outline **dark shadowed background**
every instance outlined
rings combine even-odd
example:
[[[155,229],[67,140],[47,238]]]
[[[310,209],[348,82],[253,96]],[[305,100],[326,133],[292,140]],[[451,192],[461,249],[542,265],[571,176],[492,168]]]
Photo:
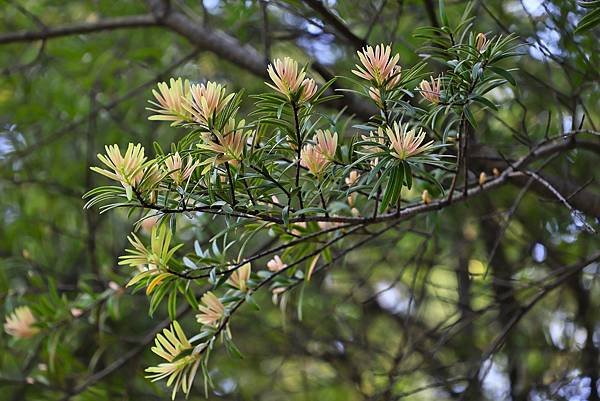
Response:
[[[586,128],[589,133],[535,166],[573,205],[569,209],[538,184],[520,180],[442,211],[420,216],[376,240],[316,277],[304,292],[303,321],[297,320],[295,291],[285,311],[272,304],[268,294],[258,295],[261,311],[245,306],[233,321],[235,340],[245,358],[231,357],[222,349],[212,355],[211,374],[215,385],[209,400],[429,400],[598,401],[600,328],[598,268],[600,242],[596,233],[600,213],[599,156],[599,38],[597,28],[574,34],[575,26],[588,11],[572,1],[475,1],[476,30],[492,34],[517,33],[523,54],[516,59],[515,86],[505,85],[490,96],[504,106],[496,113],[479,114],[476,134],[481,143],[497,150],[496,162],[517,158],[545,137]],[[123,289],[130,272],[116,267],[132,223],[124,211],[99,216],[97,210],[83,210],[82,193],[104,181],[89,171],[105,144],[139,142],[150,150],[154,140],[166,147],[180,133],[148,119],[147,102],[156,83],[177,75],[199,82],[212,79],[252,95],[265,90],[267,60],[286,55],[308,64],[311,74],[321,80],[349,71],[356,61],[355,51],[366,44],[389,43],[401,54],[400,64],[410,66],[419,60],[419,41],[412,36],[418,26],[439,25],[437,3],[432,0],[280,0],[250,1],[184,0],[112,1],[0,0],[0,299],[3,317],[17,306],[42,299],[61,317],[50,331],[30,341],[16,341],[4,333],[0,334],[0,398],[4,400],[168,400],[164,386],[144,380],[143,368],[157,362],[148,345],[167,318],[163,306],[150,319],[146,295]],[[208,219],[182,225],[179,235],[182,242],[207,241],[215,231]],[[340,100],[359,121],[372,107],[367,101]],[[448,0],[449,17],[459,17],[466,2]],[[204,400],[200,379],[188,399]],[[184,311],[180,319],[184,326],[196,324],[192,313]],[[491,165],[483,163],[477,167],[491,175]]]

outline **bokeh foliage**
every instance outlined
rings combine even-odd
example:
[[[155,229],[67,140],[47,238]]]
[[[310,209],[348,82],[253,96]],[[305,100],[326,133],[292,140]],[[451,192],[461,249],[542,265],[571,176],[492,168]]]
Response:
[[[599,211],[597,173],[598,137],[591,134],[586,145],[560,153],[546,165],[535,165],[590,195],[581,214],[571,212],[560,203],[519,186],[503,186],[467,202],[413,219],[350,255],[293,293],[284,312],[272,304],[268,293],[257,295],[258,311],[246,305],[232,322],[236,343],[245,357],[241,360],[222,349],[213,354],[210,367],[215,387],[209,399],[332,399],[461,399],[566,400],[590,392],[590,401],[599,399],[592,385],[598,378],[597,262],[575,272],[532,306],[513,328],[510,324],[543,287],[598,251],[598,236],[585,229],[584,221],[596,228]],[[96,209],[83,211],[82,193],[106,181],[89,172],[104,144],[140,142],[149,150],[155,140],[167,149],[176,131],[147,120],[146,101],[155,82],[173,76],[226,83],[230,90],[256,94],[265,90],[264,78],[194,44],[167,27],[155,26],[72,35],[42,41],[2,44],[0,55],[0,202],[3,218],[0,233],[0,291],[4,315],[23,304],[37,305],[33,312],[53,316],[42,337],[16,341],[4,333],[0,337],[0,384],[7,399],[89,400],[116,399],[165,399],[164,387],[143,379],[143,368],[157,363],[148,346],[159,324],[168,322],[165,304],[159,307],[152,319],[147,316],[148,300],[143,291],[134,294],[122,288],[131,275],[117,265],[133,221],[124,211],[98,216]],[[473,3],[477,31],[495,34],[517,33],[524,53],[517,59],[516,86],[500,88],[493,96],[504,105],[498,112],[480,111],[477,116],[476,138],[514,160],[539,140],[581,128],[598,131],[598,30],[574,33],[578,22],[589,10],[571,1],[483,1]],[[309,1],[171,1],[171,7],[207,29],[224,31],[268,57],[291,56],[303,62],[319,61],[335,74],[349,71],[355,63],[356,40],[343,33]],[[369,43],[393,43],[403,66],[417,64],[422,41],[414,36],[417,28],[442,23],[434,1],[337,1],[324,2],[357,37]],[[60,1],[26,0],[0,3],[0,32],[36,31],[72,23],[93,23],[100,19],[150,13],[143,1]],[[208,215],[199,220],[178,220],[178,239],[191,249],[195,240],[205,244],[220,228]],[[488,360],[490,347],[506,326],[512,328],[502,347]],[[448,19],[459,19],[466,3],[448,0]],[[183,328],[196,326],[192,313],[182,307],[178,312]],[[204,399],[200,381],[189,399]],[[472,372],[487,363],[487,379]],[[420,187],[403,194],[403,198],[419,197]],[[295,308],[302,296],[302,322]],[[467,392],[464,378],[472,376]],[[441,67],[430,60],[432,70]]]

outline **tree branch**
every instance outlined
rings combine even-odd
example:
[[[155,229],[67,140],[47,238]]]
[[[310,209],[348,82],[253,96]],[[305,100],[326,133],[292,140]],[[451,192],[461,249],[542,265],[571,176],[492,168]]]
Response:
[[[360,48],[366,46],[366,42],[351,31],[342,20],[328,9],[321,0],[303,0],[306,4],[329,24],[334,27],[335,30],[339,32],[344,39],[345,39],[356,48]]]
[[[22,31],[7,33],[0,36],[0,45],[5,44],[23,42],[28,42],[73,35],[113,30],[125,28],[136,28],[154,26],[158,25],[156,18],[150,14],[145,15],[137,15],[100,20],[95,22],[87,23],[76,23],[58,27],[51,27],[37,31]]]
[[[243,68],[260,77],[267,77],[266,64],[263,56],[257,50],[250,46],[241,44],[236,38],[222,31],[209,28],[194,21],[184,14],[175,10],[167,8],[162,0],[148,0],[147,2],[156,19],[160,24],[181,35],[200,48],[207,50]]]
[[[557,191],[562,194],[574,194],[569,197],[569,202],[572,207],[592,217],[600,217],[600,197],[590,191],[582,191],[578,184],[568,180],[553,176],[540,174],[541,178]],[[562,138],[556,138],[528,153],[518,164],[523,167],[532,162],[547,156],[577,148],[583,150],[597,152],[600,146],[596,141],[581,140],[572,132],[568,139]],[[481,144],[477,144],[475,149],[469,156],[471,170],[477,174],[482,171],[489,172],[496,168],[502,171],[509,167],[508,163],[496,150]],[[547,186],[537,180],[529,184],[530,178],[526,173],[521,175],[511,175],[510,182],[520,187],[531,185],[532,190],[542,196],[546,197],[555,198],[555,194],[550,191]]]

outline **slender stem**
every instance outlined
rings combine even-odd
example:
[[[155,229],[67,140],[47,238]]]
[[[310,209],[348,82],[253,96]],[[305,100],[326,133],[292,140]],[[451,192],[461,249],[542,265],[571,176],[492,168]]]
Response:
[[[298,111],[298,107],[296,103],[292,103],[293,116],[294,120],[294,127],[296,132],[297,152],[297,162],[295,180],[295,186],[298,191],[299,207],[301,209],[303,209],[302,191],[299,185],[300,175],[300,166],[302,145],[302,138],[299,124]],[[291,202],[291,199],[288,201]]]
[[[237,202],[236,203],[235,190],[233,180],[231,172],[229,163],[227,162],[225,163],[228,177],[230,190],[230,194],[232,199],[232,205],[235,206]]]
[[[242,184],[243,184],[247,194],[252,204],[252,205],[256,206],[256,203],[249,188],[248,184],[245,179],[242,178]],[[244,166],[242,163],[241,168],[241,174],[244,175],[245,175],[244,170]]]
[[[382,110],[384,118],[384,124],[387,126],[389,126],[389,120],[387,107],[386,102],[384,98],[384,89],[382,88],[380,89],[379,89],[382,102]]]
[[[248,196],[253,206],[256,206],[256,202],[255,202],[254,198],[251,193],[248,185],[246,181],[244,180],[242,180],[242,183],[244,186],[246,193]]]
[[[389,127],[389,120],[386,102],[385,97],[385,92],[383,87],[378,88],[381,97],[382,103],[382,109],[384,120],[384,124]],[[375,201],[375,205],[373,213],[373,218],[377,217],[379,205],[379,201],[382,193],[381,185],[377,190],[376,198]],[[381,177],[381,173],[379,171],[377,174],[377,178]]]
[[[289,201],[290,197],[291,197],[289,191],[274,178],[268,171],[264,166],[249,166],[254,170],[259,173],[269,181],[275,185],[283,191],[288,198]]]
[[[468,174],[469,170],[468,165],[468,150],[469,138],[470,134],[469,130],[472,126],[464,116],[464,109],[463,111],[462,119],[463,121],[463,127],[461,135],[462,142],[461,140],[462,145],[461,158],[463,159],[464,177],[464,182],[463,195],[467,195],[468,191]],[[468,92],[469,97],[473,92],[479,80],[480,76],[479,74],[471,83]],[[483,60],[481,66],[482,70],[486,66],[486,62],[487,61]],[[469,103],[468,99],[463,106],[463,108],[467,108]]]
[[[326,217],[329,217],[329,214],[327,208],[327,204],[324,197],[321,187],[319,186],[318,190],[322,206],[325,211],[324,213]]]
[[[375,205],[372,217],[375,218],[377,217],[378,212],[379,202],[381,195],[381,188],[380,186],[377,190],[377,192],[375,200]],[[380,173],[378,173],[378,178],[380,177]]]
[[[457,184],[459,173],[460,175],[460,170],[462,163],[463,156],[462,156],[464,136],[464,130],[465,118],[463,113],[459,126],[462,128],[459,131],[459,142],[457,160],[457,166],[453,178],[449,192],[447,200],[448,204],[452,202],[453,194]]]

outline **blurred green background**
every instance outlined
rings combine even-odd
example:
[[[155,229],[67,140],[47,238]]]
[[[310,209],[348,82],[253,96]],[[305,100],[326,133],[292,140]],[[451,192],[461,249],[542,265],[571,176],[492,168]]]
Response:
[[[166,147],[183,133],[147,120],[147,101],[156,82],[175,76],[226,83],[229,90],[265,91],[261,67],[271,58],[288,55],[310,65],[313,77],[325,72],[349,75],[360,43],[392,43],[404,66],[416,63],[421,42],[412,36],[416,27],[439,24],[436,2],[424,0],[232,1],[205,0],[139,1],[0,0],[0,300],[4,316],[23,303],[42,302],[56,312],[55,326],[43,336],[27,341],[16,341],[4,333],[0,334],[0,398],[7,400],[156,400],[170,397],[162,383],[152,384],[143,378],[143,368],[157,362],[147,344],[167,314],[163,307],[150,319],[146,295],[121,289],[130,274],[116,267],[117,257],[123,253],[132,222],[123,211],[99,216],[96,210],[83,210],[82,194],[105,181],[89,172],[104,144],[140,142],[149,150],[154,140]],[[233,320],[235,340],[245,357],[240,360],[220,349],[210,361],[214,387],[208,399],[239,400],[598,400],[599,358],[598,263],[591,263],[536,302],[513,327],[510,322],[524,310],[548,277],[591,256],[599,247],[598,236],[584,229],[584,221],[597,228],[600,211],[598,173],[599,137],[591,135],[588,149],[577,148],[556,156],[543,170],[578,187],[593,200],[582,213],[572,213],[554,200],[508,185],[468,202],[415,219],[365,247],[315,279],[305,290],[302,322],[295,312],[296,292],[284,312],[271,303],[269,293],[259,297],[260,312],[246,306]],[[599,124],[599,38],[597,28],[574,34],[578,22],[588,11],[572,1],[475,1],[475,30],[492,34],[518,33],[524,53],[515,61],[517,85],[498,88],[491,97],[502,106],[498,113],[478,114],[477,139],[514,159],[539,140],[583,127],[595,131]],[[181,222],[180,241],[207,241],[216,229],[208,218]],[[143,16],[152,23],[126,23],[85,33],[81,28],[132,16]],[[19,36],[19,32],[48,32],[63,26],[76,32],[42,40]],[[457,19],[465,7],[464,1],[447,1],[449,17]],[[489,355],[497,335],[510,326],[504,347]],[[484,363],[487,368],[466,387],[463,379]],[[188,399],[205,399],[200,381]],[[183,326],[196,324],[191,312],[180,317]],[[252,110],[248,98],[241,113]],[[346,111],[360,115],[360,105]]]

